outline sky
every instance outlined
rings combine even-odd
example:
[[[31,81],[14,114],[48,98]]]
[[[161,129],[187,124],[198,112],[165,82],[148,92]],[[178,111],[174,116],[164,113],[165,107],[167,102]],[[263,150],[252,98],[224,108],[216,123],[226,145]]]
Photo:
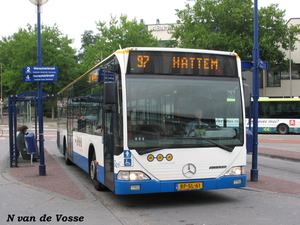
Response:
[[[149,1],[137,0],[62,0],[49,0],[46,4],[42,6],[41,23],[48,26],[52,26],[56,23],[60,31],[65,35],[74,40],[72,47],[80,50],[81,44],[81,36],[85,30],[91,30],[97,32],[95,21],[96,22],[100,21],[109,23],[111,19],[111,15],[115,16],[119,18],[121,14],[126,14],[129,20],[136,18],[139,22],[142,18],[145,24],[155,24],[157,18],[162,23],[175,23],[178,18],[175,14],[175,9],[184,10],[186,3],[194,1],[184,0],[153,0]],[[0,37],[6,37],[18,32],[19,28],[26,29],[27,24],[34,26],[37,22],[36,6],[32,4],[29,0],[0,0]],[[258,0],[258,8],[267,6],[273,3],[278,3],[280,9],[286,9],[286,14],[285,19],[288,20],[291,18],[300,18],[300,13],[299,8],[300,4],[300,0]]]

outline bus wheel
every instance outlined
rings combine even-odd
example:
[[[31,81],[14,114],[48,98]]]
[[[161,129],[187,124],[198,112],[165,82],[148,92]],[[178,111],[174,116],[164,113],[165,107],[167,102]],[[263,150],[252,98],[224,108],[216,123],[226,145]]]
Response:
[[[281,134],[288,134],[289,133],[289,129],[287,125],[283,124],[280,124],[277,129],[277,131]]]
[[[97,173],[96,162],[96,158],[95,153],[93,153],[92,160],[90,162],[90,176],[93,181],[94,187],[97,191],[102,191],[106,190],[106,188],[102,183],[97,180]]]

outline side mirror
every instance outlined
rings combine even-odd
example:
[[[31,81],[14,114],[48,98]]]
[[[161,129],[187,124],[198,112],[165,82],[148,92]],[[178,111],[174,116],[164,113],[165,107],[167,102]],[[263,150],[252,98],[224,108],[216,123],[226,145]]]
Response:
[[[116,104],[116,83],[114,82],[105,82],[104,85],[104,104]]]
[[[245,106],[246,108],[250,106],[250,90],[249,85],[245,84],[243,84],[244,94],[244,98]]]
[[[104,97],[103,95],[104,111],[107,112],[115,112],[115,105],[117,100],[116,95],[116,83],[114,82],[105,82],[104,85]]]

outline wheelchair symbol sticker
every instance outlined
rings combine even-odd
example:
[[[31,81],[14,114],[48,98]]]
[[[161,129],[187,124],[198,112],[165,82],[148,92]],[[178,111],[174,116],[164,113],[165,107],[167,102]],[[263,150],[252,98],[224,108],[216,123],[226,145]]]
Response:
[[[132,163],[131,159],[125,158],[124,161],[124,166],[127,166],[128,167],[132,165]]]

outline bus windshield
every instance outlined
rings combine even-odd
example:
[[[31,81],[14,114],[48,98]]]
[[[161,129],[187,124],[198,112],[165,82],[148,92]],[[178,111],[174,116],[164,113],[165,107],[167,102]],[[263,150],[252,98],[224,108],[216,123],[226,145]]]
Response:
[[[165,75],[133,75],[126,74],[126,80],[128,145],[129,149],[134,149],[141,154],[166,148],[178,149],[187,148],[219,147],[230,152],[236,146],[242,146],[244,142],[244,129],[241,96],[239,79],[235,77],[183,76]]]

